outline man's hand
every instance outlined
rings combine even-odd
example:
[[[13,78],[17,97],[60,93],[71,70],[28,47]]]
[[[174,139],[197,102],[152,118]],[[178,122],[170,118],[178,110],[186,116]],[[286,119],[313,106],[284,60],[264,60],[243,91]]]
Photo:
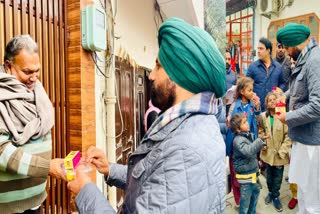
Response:
[[[278,96],[277,101],[279,102],[286,103],[286,98],[285,94],[282,94]]]
[[[76,195],[80,192],[83,187],[90,182],[91,182],[91,178],[90,177],[85,171],[86,171],[86,167],[83,165],[78,165],[76,169],[76,172],[74,180],[68,182],[67,186],[70,191],[72,192]]]
[[[86,162],[88,162],[94,165],[100,173],[105,175],[106,176],[110,175],[109,174],[109,163],[104,152],[99,149],[95,147],[92,146],[87,150],[86,155]]]
[[[50,164],[49,175],[58,179],[63,179],[61,180],[67,181],[65,175],[65,174],[61,166],[63,165],[64,161],[64,159],[58,158],[54,159],[53,158],[50,162]]]
[[[279,119],[283,124],[286,124],[286,120],[285,122],[286,116],[286,112],[277,112],[276,116],[278,120]]]

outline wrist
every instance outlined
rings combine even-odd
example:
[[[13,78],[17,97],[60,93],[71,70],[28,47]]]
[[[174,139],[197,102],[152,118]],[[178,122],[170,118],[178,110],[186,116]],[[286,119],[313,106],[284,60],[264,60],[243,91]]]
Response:
[[[110,173],[110,169],[109,169],[104,173],[103,173],[105,181],[106,183],[108,181]]]

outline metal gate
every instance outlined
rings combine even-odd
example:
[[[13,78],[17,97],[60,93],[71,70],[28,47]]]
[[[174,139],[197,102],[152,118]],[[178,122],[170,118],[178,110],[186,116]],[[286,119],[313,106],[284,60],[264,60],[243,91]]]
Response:
[[[66,18],[66,0],[0,0],[0,63],[3,63],[4,50],[5,46],[12,36],[23,34],[29,34],[35,39],[39,46],[41,65],[41,71],[40,80],[43,84],[53,104],[55,111],[55,125],[53,131],[53,157],[65,157],[67,151],[66,126],[66,50],[66,32],[65,28]],[[69,209],[69,196],[65,183],[49,177],[47,186],[48,194],[47,200],[43,204],[44,208],[42,212],[47,213],[67,213]]]

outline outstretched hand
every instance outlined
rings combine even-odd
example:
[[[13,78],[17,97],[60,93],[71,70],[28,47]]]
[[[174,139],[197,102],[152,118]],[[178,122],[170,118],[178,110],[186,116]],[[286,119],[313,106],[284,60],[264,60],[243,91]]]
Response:
[[[63,179],[61,180],[67,181],[66,176],[65,178],[65,174],[61,166],[63,165],[64,161],[64,159],[59,158],[55,158],[50,161],[50,164],[49,175],[58,179]]]
[[[90,163],[94,165],[99,172],[99,173],[103,174],[107,176],[109,175],[109,161],[108,161],[104,152],[97,148],[93,146],[91,146],[87,151],[85,161]]]
[[[76,172],[73,180],[69,181],[67,185],[68,189],[76,195],[80,192],[83,187],[90,182],[91,182],[91,178],[90,177],[86,172],[86,168],[85,166],[80,164],[81,165],[78,165],[75,171]]]

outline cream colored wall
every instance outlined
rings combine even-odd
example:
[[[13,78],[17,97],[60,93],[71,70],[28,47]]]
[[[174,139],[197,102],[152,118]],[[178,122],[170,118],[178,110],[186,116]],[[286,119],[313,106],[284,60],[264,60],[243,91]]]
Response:
[[[129,1],[118,1],[117,12],[115,22],[115,36],[120,37],[120,38],[115,40],[115,55],[119,55],[120,48],[121,48],[122,56],[124,52],[130,55],[131,58],[135,60],[138,65],[147,67],[148,68],[153,68],[156,56],[158,51],[157,38],[157,34],[158,28],[155,23],[154,16],[155,16],[154,7],[154,1],[148,0],[137,0]]]
[[[96,147],[102,149],[105,153],[106,151],[106,116],[105,112],[106,110],[106,106],[104,101],[106,90],[105,92],[106,84],[106,80],[98,71],[96,66],[95,69],[95,100],[96,106],[95,104],[96,124]],[[106,185],[104,179],[104,178],[101,174],[97,172],[96,175],[96,183],[98,187],[102,192],[106,192]],[[98,60],[98,65],[102,72],[106,72],[104,63]],[[101,52],[97,52],[99,59],[104,59],[105,55],[105,51],[99,51]],[[99,0],[94,0],[95,5],[99,8],[103,9],[101,4]]]
[[[294,0],[293,4],[291,7],[287,7],[281,12],[281,16],[279,18],[275,17],[273,20],[285,19],[286,18],[292,17],[314,12],[316,13],[319,18],[320,16],[320,1],[318,0]]]
[[[202,0],[192,0],[192,4],[195,12],[194,11],[198,24],[198,26],[203,29],[204,27],[204,1]]]
[[[267,37],[267,33],[268,27],[271,21],[275,21],[292,17],[303,15],[309,13],[316,13],[319,18],[320,18],[320,1],[318,0],[294,0],[292,6],[286,7],[281,11],[278,17],[276,15],[272,15],[270,19],[266,18],[261,15],[260,16],[259,5],[256,7],[255,16],[255,26],[254,49],[256,49],[258,42],[258,40],[262,37]]]

